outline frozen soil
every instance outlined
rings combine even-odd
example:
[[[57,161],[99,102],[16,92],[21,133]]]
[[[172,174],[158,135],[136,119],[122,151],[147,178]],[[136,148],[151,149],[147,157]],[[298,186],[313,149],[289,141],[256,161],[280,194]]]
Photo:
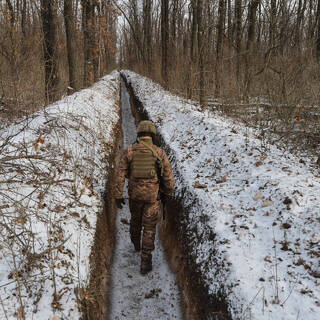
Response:
[[[155,245],[156,249],[153,253],[153,270],[145,276],[140,275],[140,253],[135,252],[133,245],[131,244],[129,232],[130,214],[128,204],[128,199],[122,210],[118,210],[116,236],[116,245],[111,273],[112,280],[111,289],[111,320],[130,319],[149,320],[182,319],[182,314],[180,306],[180,297],[175,275],[170,270],[165,257],[164,250],[157,235]],[[135,120],[132,114],[129,94],[122,82],[122,94],[121,94],[122,106],[123,149],[132,144],[136,139],[136,131]],[[128,198],[127,193],[124,197]]]

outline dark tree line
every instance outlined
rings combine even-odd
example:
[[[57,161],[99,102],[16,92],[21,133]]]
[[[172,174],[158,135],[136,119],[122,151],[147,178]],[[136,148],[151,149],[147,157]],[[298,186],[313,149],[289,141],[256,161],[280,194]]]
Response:
[[[118,2],[113,0],[0,0],[0,105],[5,107],[28,108],[58,99],[68,86],[75,90],[88,86],[117,65],[117,47],[120,48],[119,61],[121,67],[129,68],[145,74],[162,83],[165,87],[191,98],[197,98],[204,108],[215,99],[227,101],[248,101],[255,97],[265,98],[275,103],[296,104],[309,104],[319,102],[320,24],[320,0],[219,0],[215,1],[197,0],[126,0]],[[122,17],[119,21],[121,29],[117,29],[117,20],[120,13]]]
[[[75,91],[90,85],[104,74],[116,67],[116,30],[118,14],[117,1],[112,0],[0,0],[0,106],[5,110],[12,110],[16,112],[23,110],[30,111],[44,103],[55,101],[61,97],[62,93]]]
[[[158,0],[142,1],[142,6],[138,0],[126,0],[122,8],[125,18],[122,28],[121,49],[121,64],[150,76],[172,90],[176,90],[190,98],[198,98],[202,106],[206,107],[208,99],[242,99],[248,101],[254,96],[266,97],[276,103],[315,103],[319,97],[319,88],[320,36],[320,0],[220,0],[216,1],[194,0]]]

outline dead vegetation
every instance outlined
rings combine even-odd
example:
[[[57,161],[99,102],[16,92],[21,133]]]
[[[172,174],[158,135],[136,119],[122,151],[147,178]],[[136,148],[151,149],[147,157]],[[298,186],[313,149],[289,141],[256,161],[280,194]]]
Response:
[[[115,25],[117,14],[113,5],[110,1],[75,1],[59,1],[55,0],[41,1],[20,0],[16,1],[9,0],[0,2],[0,119],[17,120],[38,110],[44,105],[59,99],[63,96],[89,86],[115,67],[115,44],[116,40],[115,31]],[[47,14],[48,10],[52,10],[51,16]],[[89,24],[91,32],[87,33]],[[91,67],[94,60],[94,71]],[[89,6],[91,11],[87,13]]]
[[[314,158],[318,153],[317,146],[319,142],[319,100],[320,18],[320,3],[316,1],[297,0],[293,1],[277,0],[268,1],[264,0],[223,0],[207,3],[198,0],[190,1],[172,0],[168,9],[165,0],[154,1],[153,5],[137,7],[134,0],[125,1],[126,22],[123,27],[120,65],[151,78],[172,92],[189,99],[198,100],[202,109],[220,109],[226,114],[241,120],[250,127],[258,128],[264,142],[275,143],[279,141],[290,150],[308,151]],[[165,38],[169,45],[164,44]]]
[[[7,282],[0,287],[2,314],[9,316],[13,314],[20,319],[26,319],[28,314],[38,312],[41,299],[45,296],[51,298],[50,304],[53,312],[60,312],[66,316],[76,310],[64,310],[66,301],[81,312],[84,304],[92,300],[88,277],[84,278],[82,269],[89,264],[85,244],[95,237],[95,215],[99,215],[100,220],[105,221],[105,214],[102,210],[101,201],[102,196],[97,188],[98,180],[104,178],[96,172],[107,159],[101,158],[111,153],[112,146],[105,139],[105,130],[91,129],[88,125],[86,118],[71,112],[65,112],[53,106],[33,115],[1,132],[0,141],[0,261],[9,271]],[[113,130],[115,136],[120,130],[115,126]],[[93,112],[98,112],[88,103]],[[103,119],[103,127],[105,124],[108,119]]]

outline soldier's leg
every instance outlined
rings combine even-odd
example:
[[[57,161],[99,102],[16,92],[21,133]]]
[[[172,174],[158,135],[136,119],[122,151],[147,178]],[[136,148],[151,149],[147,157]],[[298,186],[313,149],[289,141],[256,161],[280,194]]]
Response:
[[[131,215],[130,226],[130,234],[131,240],[134,245],[136,250],[139,251],[140,249],[141,234],[142,226],[142,219],[143,207],[144,203],[140,201],[136,201],[129,199],[129,206]]]
[[[155,249],[154,244],[156,229],[156,225],[158,220],[159,206],[159,201],[150,204],[146,203],[143,208],[142,222],[143,228],[142,244],[141,265],[141,272],[146,273],[152,269],[152,251]]]

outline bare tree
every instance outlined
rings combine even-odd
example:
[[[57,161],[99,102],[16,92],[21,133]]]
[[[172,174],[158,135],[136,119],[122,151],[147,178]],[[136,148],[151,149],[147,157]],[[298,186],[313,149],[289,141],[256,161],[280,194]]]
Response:
[[[24,36],[25,38],[27,33],[26,30],[26,18],[27,8],[27,4],[26,0],[23,0],[23,4],[21,10],[21,29]]]
[[[148,73],[151,74],[152,72],[152,27],[151,23],[152,7],[153,1],[151,0],[144,0],[143,3],[143,35],[144,33],[143,42],[143,48],[145,53],[144,54],[146,58],[147,66]]]
[[[197,4],[197,0],[191,0],[190,7],[191,5],[191,10],[190,14],[191,18],[191,26],[190,47],[190,62],[188,68],[188,76],[187,74],[188,80],[188,91],[187,95],[190,100],[193,96],[193,92],[194,74],[194,66],[196,65],[197,61],[197,33],[198,23]]]
[[[97,46],[96,42],[95,23],[95,12],[96,0],[81,0],[82,6],[82,26],[83,30],[84,62],[84,86],[89,86],[90,85],[99,78],[98,69]]]
[[[238,85],[239,87],[240,79],[240,74],[241,56],[240,58],[241,52],[242,32],[242,0],[235,0],[235,10],[236,38],[235,44],[237,56],[236,61],[236,74]]]
[[[316,47],[317,57],[320,62],[320,0],[318,0],[317,15],[318,26],[317,31],[317,36]]]
[[[13,6],[10,0],[6,0],[7,5],[9,9],[10,15],[10,19],[12,27],[13,26],[15,22],[15,14]]]
[[[297,17],[295,31],[295,46],[299,49],[300,49],[301,35],[301,26],[303,22],[306,8],[307,0],[299,0],[298,2]]]
[[[252,53],[254,46],[255,39],[256,17],[256,12],[261,0],[251,0],[249,4],[248,13],[248,32],[247,45],[246,49],[247,51],[246,58],[245,79],[246,88],[245,89],[245,95],[246,99],[248,99],[250,91],[251,85],[251,68],[253,52]]]
[[[269,35],[270,33],[269,39],[270,43],[270,47],[274,47],[275,46],[276,36],[276,27],[277,9],[277,0],[271,0],[270,3],[270,28]]]
[[[225,5],[225,0],[219,0],[219,15],[217,29],[217,37],[216,58],[216,66],[215,71],[216,79],[215,96],[219,97],[221,94],[221,83],[222,69],[223,71],[222,64],[222,54],[223,46],[225,15],[226,10]]]
[[[81,86],[79,80],[77,61],[77,57],[76,34],[76,29],[74,15],[73,0],[64,0],[64,16],[66,33],[67,43],[67,52],[69,68],[69,86],[75,90],[79,90]]]
[[[58,62],[59,62],[58,49],[59,48],[58,41],[57,24],[58,26],[57,15],[57,4],[56,0],[41,0],[41,15],[43,31],[44,36],[43,41],[44,58],[45,66],[45,91],[46,99],[49,103],[58,99],[58,95],[59,75],[58,71],[59,67]]]
[[[169,31],[169,13],[168,0],[161,0],[161,41],[162,55],[161,72],[162,78],[165,84],[166,87],[168,83],[168,53]]]
[[[228,0],[227,3],[227,13],[228,19],[227,23],[228,25],[227,33],[229,41],[230,42],[232,42],[233,34],[233,28],[232,13],[232,9],[231,0]]]
[[[205,70],[204,66],[205,62],[205,51],[204,38],[203,17],[203,0],[198,0],[197,9],[198,34],[198,40],[199,62],[199,101],[202,109],[205,109],[207,106],[206,87],[205,86]]]

